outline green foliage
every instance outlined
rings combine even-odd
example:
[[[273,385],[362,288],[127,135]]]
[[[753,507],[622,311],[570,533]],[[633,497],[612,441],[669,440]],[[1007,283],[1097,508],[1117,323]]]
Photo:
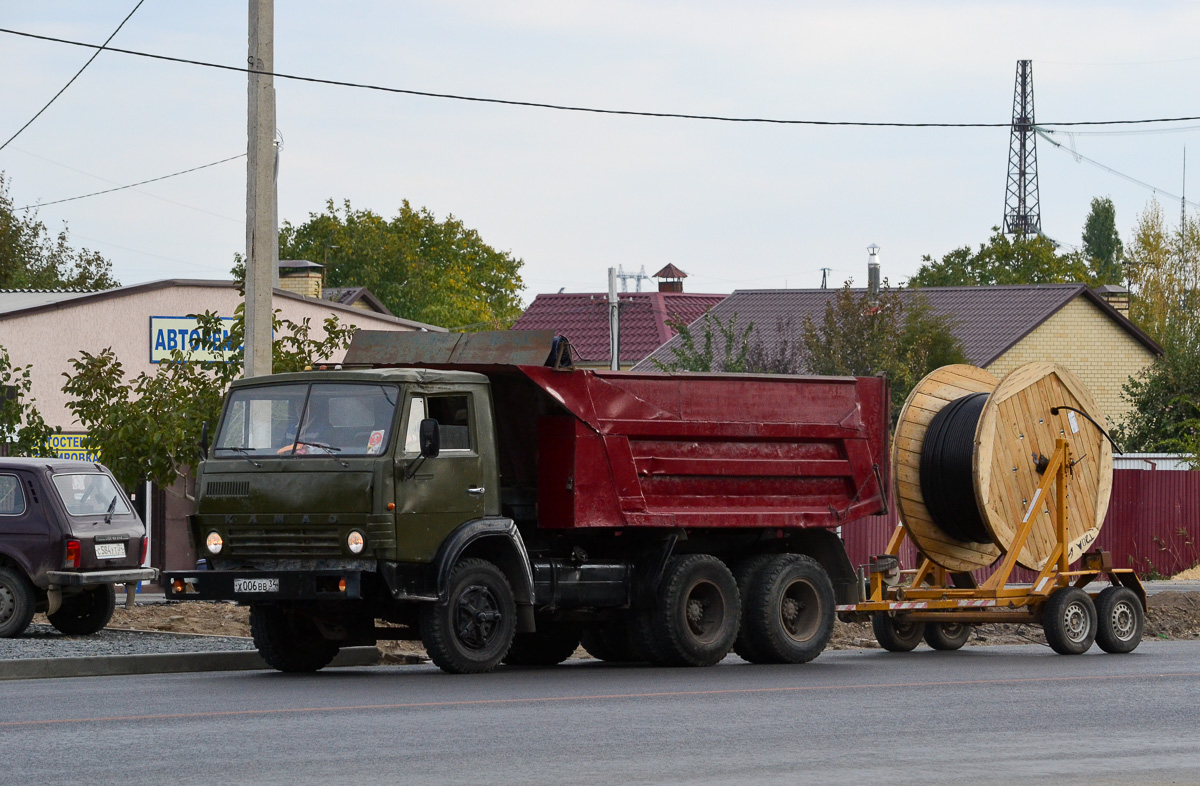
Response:
[[[947,317],[934,314],[921,295],[905,297],[885,284],[874,299],[865,291],[855,292],[848,282],[828,301],[823,319],[818,324],[806,318],[800,330],[801,355],[806,370],[813,374],[866,376],[884,374],[890,381],[894,417],[912,389],[921,378],[940,366],[966,362],[961,343],[953,334],[953,325]]]
[[[1126,251],[1126,267],[1131,293],[1130,318],[1157,341],[1165,345],[1178,339],[1185,342],[1194,329],[1200,302],[1200,219],[1189,216],[1181,227],[1173,230],[1167,226],[1161,206],[1153,199],[1139,218],[1131,241]]]
[[[190,471],[204,422],[215,428],[228,385],[243,374],[243,350],[229,350],[228,362],[192,361],[194,351],[191,347],[173,351],[171,361],[160,363],[153,373],[143,372],[130,381],[111,347],[93,355],[85,352],[71,361],[72,369],[62,390],[72,397],[67,405],[88,432],[85,447],[98,455],[122,483],[130,487],[146,478],[166,488]],[[273,369],[276,373],[298,371],[329,358],[347,347],[355,329],[331,317],[324,321],[325,338],[313,339],[308,319],[298,323],[275,316],[274,320]],[[217,315],[207,312],[198,316],[203,346],[222,335],[223,324]],[[230,347],[240,347],[244,334],[243,308],[239,306],[229,338]]]
[[[1116,227],[1115,206],[1109,197],[1092,199],[1090,211],[1086,219],[1082,237],[1084,254],[1088,260],[1091,281],[1096,286],[1108,284],[1121,284],[1124,278],[1122,266],[1123,245]]]
[[[30,397],[31,383],[31,366],[14,366],[5,348],[0,345],[0,444],[7,443],[9,455],[41,457],[54,457],[54,451],[49,445],[50,436],[61,432],[61,428],[47,426],[35,406],[36,400]]]
[[[310,214],[309,220],[297,227],[286,221],[280,231],[280,259],[306,259],[326,265],[325,284],[331,287],[366,286],[397,316],[422,322],[466,330],[507,328],[521,314],[520,293],[523,287],[519,272],[524,263],[507,252],[500,252],[485,244],[478,234],[452,215],[440,223],[427,208],[415,209],[405,200],[394,218],[389,221],[368,210],[354,210],[347,200],[339,211],[330,199],[323,214]]]
[[[106,289],[121,286],[113,276],[111,263],[100,255],[87,249],[74,250],[70,246],[66,225],[54,236],[38,218],[35,211],[25,211],[25,216],[18,216],[8,191],[8,180],[0,172],[0,289],[25,288],[49,289],[66,287],[90,289]]]
[[[694,335],[689,325],[678,319],[667,320],[667,324],[679,334],[680,344],[671,348],[673,359],[665,363],[653,358],[654,365],[662,371],[683,371],[739,373],[760,370],[749,367],[750,336],[754,328],[753,322],[738,330],[736,312],[725,323],[707,311],[702,319],[699,336]]]
[[[1076,253],[1059,254],[1053,241],[1043,236],[1010,239],[994,226],[992,237],[975,252],[968,245],[954,249],[937,262],[926,254],[917,273],[906,282],[909,287],[997,285],[1085,282],[1091,281],[1088,266],[1082,254]]]

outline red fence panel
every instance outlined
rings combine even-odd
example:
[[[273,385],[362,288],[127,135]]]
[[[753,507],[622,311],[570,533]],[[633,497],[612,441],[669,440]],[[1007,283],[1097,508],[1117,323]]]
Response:
[[[1112,552],[1115,567],[1133,567],[1141,574],[1171,575],[1200,562],[1200,471],[1170,470],[1115,470],[1113,491],[1108,513],[1095,547]],[[868,517],[845,525],[842,529],[842,538],[854,567],[866,564],[870,555],[883,553],[898,521],[894,508],[889,515]],[[902,567],[916,567],[916,552],[907,538],[901,552]],[[1019,568],[1013,575],[1013,581],[1029,581],[1037,574]],[[980,579],[991,572],[985,569],[976,573]]]

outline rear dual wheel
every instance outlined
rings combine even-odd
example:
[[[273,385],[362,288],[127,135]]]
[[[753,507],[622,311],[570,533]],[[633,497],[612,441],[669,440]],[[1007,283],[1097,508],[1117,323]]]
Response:
[[[731,649],[737,636],[741,614],[737,583],[725,564],[712,555],[695,554],[672,558],[667,564],[654,604],[634,616],[631,632],[633,646],[640,656],[657,665],[700,666],[712,665],[723,659]]]
[[[835,598],[831,581],[820,564],[808,556],[796,554],[769,556],[747,581],[747,593],[743,603],[744,613],[739,640],[746,642],[738,653],[745,659],[757,663],[805,663],[817,657],[825,648],[832,634],[835,614]]]

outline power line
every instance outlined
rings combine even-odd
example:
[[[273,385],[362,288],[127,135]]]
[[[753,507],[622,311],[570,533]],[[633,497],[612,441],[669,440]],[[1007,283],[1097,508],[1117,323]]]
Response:
[[[1039,127],[1035,128],[1038,135],[1054,146],[1068,153],[1078,161],[1082,160],[1130,182],[1172,199],[1179,199],[1192,206],[1200,208],[1200,203],[1193,202],[1186,200],[1181,196],[1173,194],[1155,186],[1118,171],[1102,163],[1081,154],[1050,137],[1049,133]]]
[[[16,210],[28,210],[77,200],[99,195],[106,194],[160,181],[207,168],[223,163],[245,157],[245,152],[241,154],[178,172],[104,190],[82,195],[21,207]]]
[[[760,124],[851,127],[933,128],[1009,128],[1011,122],[989,123],[895,122],[789,119],[712,115],[670,112],[658,112],[590,107],[423,91],[265,71],[144,52],[104,46],[10,29],[0,28],[0,33],[87,48],[101,48],[111,52],[164,61],[247,74],[269,75],[276,78],[310,83],[424,97],[471,102],[609,115]],[[1200,120],[1199,116],[1188,116],[1116,120],[1045,122],[1041,126],[1075,126],[1132,125]]]
[[[139,8],[145,0],[139,0],[137,4],[122,21],[104,43],[97,48],[95,52],[66,84],[39,111],[5,142],[0,147],[1,151],[35,121],[83,72],[96,58],[105,47]]]

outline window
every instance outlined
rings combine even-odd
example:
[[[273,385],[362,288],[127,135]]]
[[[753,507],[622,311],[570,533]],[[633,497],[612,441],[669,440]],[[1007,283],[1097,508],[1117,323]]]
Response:
[[[69,514],[73,516],[105,515],[111,511],[114,515],[125,515],[130,512],[123,497],[109,476],[98,473],[82,473],[78,474],[57,474],[53,476],[53,482]]]
[[[383,453],[387,448],[399,391],[396,386],[350,383],[317,382],[312,384],[292,384],[236,390],[230,396],[224,420],[213,449],[214,458],[234,458],[255,455],[287,456],[374,455]]]
[[[26,506],[20,481],[17,477],[10,475],[0,475],[0,516],[18,516],[25,512]]]
[[[419,430],[421,419],[431,418],[439,422],[440,447],[442,452],[466,452],[471,450],[472,441],[470,431],[469,396],[465,395],[414,397],[411,401],[405,443],[405,453],[416,453],[420,451]]]

